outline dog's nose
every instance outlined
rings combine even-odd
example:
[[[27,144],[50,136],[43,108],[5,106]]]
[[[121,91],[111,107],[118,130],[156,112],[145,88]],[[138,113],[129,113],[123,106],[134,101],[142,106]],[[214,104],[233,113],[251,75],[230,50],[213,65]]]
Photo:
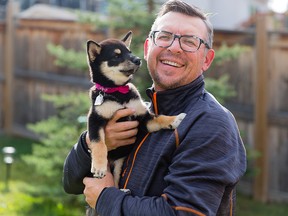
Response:
[[[140,65],[141,63],[141,59],[137,57],[136,57],[133,59],[133,63],[137,65]]]

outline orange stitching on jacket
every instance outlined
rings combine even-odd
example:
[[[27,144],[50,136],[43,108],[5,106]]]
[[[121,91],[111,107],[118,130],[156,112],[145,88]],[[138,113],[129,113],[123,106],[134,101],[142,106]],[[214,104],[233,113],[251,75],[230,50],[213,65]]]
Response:
[[[123,188],[126,189],[131,173],[134,165],[135,159],[136,161],[137,154],[142,145],[150,133],[147,133],[146,135],[141,142],[137,148],[134,154],[134,155],[131,167],[126,180]]]
[[[175,138],[176,148],[178,148],[179,144],[180,144],[178,130],[176,129],[174,130]]]
[[[153,94],[153,100],[155,115],[156,115],[160,114],[158,113],[158,109],[156,97],[157,96],[155,91]]]
[[[180,210],[178,211],[183,211],[193,213],[199,216],[204,216],[206,215],[196,210],[186,207],[176,206],[172,206],[172,209],[173,207],[176,211]],[[160,195],[167,200],[169,199],[167,195],[165,194]]]
[[[177,206],[175,207],[171,207],[173,208],[178,211],[178,210],[188,212],[193,213],[199,216],[204,216],[206,215],[196,210],[186,207]]]
[[[234,215],[233,214],[233,189],[230,194],[230,216]]]
[[[122,177],[124,177],[127,171],[128,166],[128,162],[130,159],[130,155],[129,155],[126,161],[126,166],[122,173]]]
[[[167,195],[165,194],[160,195],[167,201],[168,199]]]

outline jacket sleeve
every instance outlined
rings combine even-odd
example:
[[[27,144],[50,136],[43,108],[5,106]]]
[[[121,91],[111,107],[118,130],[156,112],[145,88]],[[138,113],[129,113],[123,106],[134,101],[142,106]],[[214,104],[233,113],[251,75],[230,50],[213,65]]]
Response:
[[[132,195],[128,195],[118,189],[113,187],[109,187],[111,188],[107,188],[103,191],[98,199],[96,206],[97,213],[100,215],[112,216],[116,215],[118,216],[139,215],[147,216],[156,215],[175,216],[175,212],[163,197],[133,197]]]
[[[69,193],[70,194],[82,194],[84,189],[83,178],[87,176],[91,176],[91,171],[90,173],[91,165],[91,159],[85,139],[86,133],[88,132],[83,132],[80,137],[78,141],[71,150],[66,158],[65,163],[64,161],[63,176],[63,185],[65,192]]]
[[[192,124],[186,129],[179,127],[180,144],[172,157],[168,172],[164,179],[167,184],[162,196],[158,197],[136,197],[132,195],[124,195],[120,190],[109,188],[103,192],[99,198],[97,204],[97,212],[101,215],[150,215],[180,215],[178,216],[191,215],[201,216],[204,215],[229,215],[232,208],[232,204],[234,197],[234,187],[246,170],[246,161],[245,150],[235,120],[231,115],[227,113],[218,117],[204,114],[197,119],[185,119]]]
[[[164,191],[168,203],[176,209],[186,209],[196,215],[231,215],[234,209],[235,199],[234,194],[235,186],[246,171],[246,154],[244,146],[240,136],[238,128],[234,118],[228,110],[226,112],[203,114],[198,121],[193,121],[189,131],[184,137],[179,146],[176,150],[169,168],[169,173],[165,176],[165,180],[168,184]],[[178,135],[181,136],[181,130]]]

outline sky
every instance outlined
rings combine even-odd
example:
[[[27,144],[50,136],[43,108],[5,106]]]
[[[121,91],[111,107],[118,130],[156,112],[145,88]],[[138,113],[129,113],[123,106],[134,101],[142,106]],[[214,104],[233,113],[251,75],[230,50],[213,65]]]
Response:
[[[269,8],[278,13],[283,13],[287,11],[287,8],[288,0],[269,0],[268,5]]]

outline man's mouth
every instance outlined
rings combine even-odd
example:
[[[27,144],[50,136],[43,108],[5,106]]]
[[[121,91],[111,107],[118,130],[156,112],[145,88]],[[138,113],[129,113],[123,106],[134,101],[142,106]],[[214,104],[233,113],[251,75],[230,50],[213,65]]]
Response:
[[[163,64],[175,67],[179,68],[183,66],[182,65],[178,63],[171,61],[166,60],[162,60],[161,63],[163,63]]]

